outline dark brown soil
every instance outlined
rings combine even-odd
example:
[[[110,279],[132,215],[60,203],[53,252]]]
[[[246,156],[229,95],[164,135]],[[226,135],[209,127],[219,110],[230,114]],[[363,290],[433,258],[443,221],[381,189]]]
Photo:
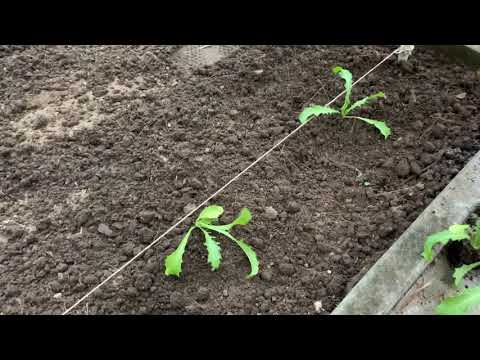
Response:
[[[459,242],[455,241],[447,244],[446,248],[446,252],[447,258],[454,269],[463,265],[468,265],[480,261],[480,252],[472,247],[468,241],[463,241]],[[472,213],[465,223],[469,224],[473,229],[480,220],[480,209],[476,209],[476,211]]]
[[[14,48],[2,47],[0,53],[0,313],[60,313],[181,217],[187,205],[199,203],[295,127],[298,114],[307,103],[325,104],[342,90],[342,83],[330,74],[331,67],[342,64],[358,77],[392,51],[381,46],[349,46],[308,48],[249,46],[213,67],[185,75],[170,61],[176,48],[164,46],[39,46]],[[409,64],[401,66],[392,58],[354,88],[354,98],[384,90],[388,97],[363,112],[363,116],[388,120],[394,135],[387,141],[367,125],[336,119],[320,119],[309,124],[214,200],[226,209],[225,222],[246,205],[254,213],[252,223],[234,232],[255,248],[261,263],[261,275],[247,281],[248,263],[241,251],[221,238],[224,259],[219,272],[210,271],[202,241],[194,237],[185,255],[183,276],[179,279],[163,276],[163,259],[175,248],[188,224],[182,225],[77,308],[73,313],[106,314],[118,313],[201,314],[315,314],[315,301],[321,301],[326,312],[331,311],[353,284],[396,239],[479,148],[480,88],[473,72],[438,58],[426,50],[417,50]],[[270,206],[279,214],[274,220],[264,212]]]

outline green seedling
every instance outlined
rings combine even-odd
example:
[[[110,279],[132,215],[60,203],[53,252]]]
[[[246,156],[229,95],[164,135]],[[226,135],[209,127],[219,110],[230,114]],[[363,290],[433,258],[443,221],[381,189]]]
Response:
[[[338,66],[333,69],[333,73],[340,76],[344,80],[346,93],[343,106],[339,109],[332,108],[332,107],[316,105],[305,108],[299,117],[299,121],[303,124],[309,121],[313,118],[322,115],[335,115],[333,114],[341,115],[342,118],[348,118],[362,121],[377,128],[386,139],[390,136],[391,130],[384,121],[374,120],[369,119],[357,116],[351,116],[350,114],[353,110],[358,109],[364,106],[368,103],[378,98],[383,98],[386,96],[382,91],[364,98],[355,102],[351,105],[350,99],[352,90],[352,76],[351,72]]]
[[[480,250],[480,219],[473,228],[469,225],[464,224],[460,225],[456,224],[451,226],[446,230],[428,236],[425,242],[422,255],[425,260],[429,262],[433,260],[433,247],[438,244],[445,245],[452,241],[460,241],[467,240],[475,250]],[[464,314],[470,310],[472,306],[480,304],[480,286],[471,288],[464,288],[458,295],[445,299],[436,309],[438,315],[460,315]],[[455,269],[453,276],[455,286],[460,289],[463,288],[463,280],[468,273],[476,268],[480,267],[480,262],[476,262],[471,264],[465,265]]]
[[[424,244],[424,249],[422,256],[425,260],[429,261],[433,261],[433,249],[435,245],[440,244],[445,245],[452,241],[457,241],[468,240],[471,246],[476,250],[480,250],[480,221],[477,221],[476,226],[472,227],[469,225],[460,225],[456,224],[451,226],[446,230],[428,236]]]
[[[467,313],[473,306],[480,304],[480,285],[479,287],[469,288],[463,290],[460,294],[446,299],[439,305],[438,305],[436,310],[438,315],[463,315]]]
[[[228,238],[240,247],[247,257],[250,263],[251,270],[247,278],[251,278],[257,274],[259,269],[259,265],[255,251],[247,244],[242,240],[238,240],[229,232],[237,225],[247,225],[251,219],[251,213],[247,208],[243,208],[238,216],[232,223],[224,225],[218,224],[218,219],[223,213],[223,208],[218,205],[212,205],[204,209],[199,215],[194,224],[183,237],[176,250],[165,259],[165,274],[168,276],[172,275],[179,277],[182,270],[182,259],[190,236],[194,229],[199,229],[204,237],[208,255],[207,261],[211,266],[213,271],[218,270],[222,259],[221,253],[221,249],[212,232],[220,234]]]

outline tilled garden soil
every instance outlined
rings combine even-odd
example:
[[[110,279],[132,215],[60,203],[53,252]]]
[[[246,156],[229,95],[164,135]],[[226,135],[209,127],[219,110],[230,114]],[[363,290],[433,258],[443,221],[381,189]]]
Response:
[[[297,116],[306,104],[325,104],[343,90],[343,83],[330,72],[338,64],[351,70],[356,79],[385,57],[392,49],[379,46],[291,47],[247,46],[211,67],[189,73],[175,66],[175,46],[5,46],[0,49],[0,314],[59,314],[178,220],[193,205],[202,201],[298,125]],[[360,113],[366,117],[387,120],[394,134],[386,141],[372,127],[347,120],[323,118],[311,122],[212,201],[225,207],[224,221],[230,220],[243,206],[252,210],[252,223],[233,232],[256,249],[260,262],[260,275],[247,281],[248,262],[239,248],[226,239],[218,238],[223,249],[221,270],[211,272],[202,239],[196,233],[186,251],[181,279],[164,276],[164,258],[174,250],[191,221],[184,223],[71,312],[94,314],[316,314],[321,300],[323,314],[331,311],[359,279],[479,149],[480,88],[473,72],[419,48],[405,66],[391,58],[352,90],[354,99],[382,90],[388,97]]]

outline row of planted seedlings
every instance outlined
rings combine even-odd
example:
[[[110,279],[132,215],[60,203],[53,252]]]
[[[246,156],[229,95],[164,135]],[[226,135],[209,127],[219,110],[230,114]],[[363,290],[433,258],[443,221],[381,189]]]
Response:
[[[222,258],[220,245],[215,236],[221,235],[237,244],[247,257],[251,268],[248,278],[256,276],[259,271],[260,262],[253,248],[243,240],[235,238],[231,232],[236,225],[246,225],[252,220],[252,215],[249,209],[243,208],[238,216],[231,224],[220,224],[220,218],[223,213],[223,208],[219,205],[211,205],[202,210],[194,224],[187,231],[181,240],[178,246],[165,260],[165,275],[180,277],[182,270],[182,258],[187,247],[189,238],[193,231],[200,231],[205,241],[204,244],[208,254],[207,260],[213,271],[219,270]],[[333,74],[344,80],[345,94],[344,104],[339,109],[329,106],[315,105],[305,108],[298,117],[299,123],[304,124],[319,116],[337,116],[341,119],[346,120],[361,121],[375,127],[386,140],[391,135],[392,131],[385,120],[376,120],[360,117],[354,115],[355,110],[359,110],[377,99],[386,97],[382,91],[353,102],[351,101],[353,78],[350,71],[339,66],[333,68]],[[480,303],[480,287],[462,289],[462,281],[469,272],[480,266],[480,261],[458,267],[453,274],[455,284],[460,290],[459,294],[444,300],[437,308],[437,314],[463,314],[469,311],[472,306]],[[427,237],[422,255],[426,261],[432,261],[434,245],[440,244],[444,245],[453,241],[468,241],[467,246],[474,251],[480,250],[480,219],[474,224],[454,224],[445,230]]]
[[[248,276],[250,278],[257,275],[259,271],[259,261],[254,249],[244,241],[236,239],[231,233],[232,229],[238,225],[247,225],[252,218],[250,210],[246,208],[241,209],[240,213],[236,219],[230,224],[220,224],[219,219],[223,212],[223,208],[219,205],[211,205],[206,208],[200,213],[195,222],[187,231],[176,248],[165,260],[165,274],[168,276],[175,276],[180,277],[182,269],[183,256],[187,246],[189,238],[194,230],[200,231],[205,240],[204,244],[208,254],[207,260],[213,271],[219,270],[222,257],[220,246],[214,234],[223,236],[229,239],[239,246],[249,260],[251,270]],[[345,92],[345,99],[342,107],[338,109],[327,106],[316,105],[305,108],[298,119],[301,124],[305,124],[314,118],[321,115],[335,115],[345,119],[364,122],[375,127],[386,139],[391,135],[391,130],[385,121],[375,120],[352,115],[354,111],[360,109],[376,99],[385,97],[384,92],[379,92],[352,103],[351,96],[353,85],[353,78],[350,71],[338,66],[333,69],[333,74],[340,76],[344,80]]]

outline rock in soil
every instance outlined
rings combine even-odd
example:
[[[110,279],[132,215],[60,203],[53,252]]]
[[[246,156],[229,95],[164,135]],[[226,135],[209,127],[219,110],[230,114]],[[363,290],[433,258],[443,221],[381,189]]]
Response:
[[[153,220],[154,222],[155,218],[159,215],[156,213],[157,212],[144,210],[145,211],[140,212],[139,214],[139,218],[141,222],[145,224],[150,224]]]
[[[102,234],[108,237],[112,237],[113,235],[113,231],[105,224],[102,223],[98,225],[97,231]]]
[[[192,203],[190,203],[186,205],[183,209],[184,213],[187,214],[192,211],[196,208],[196,205]]]
[[[278,212],[272,207],[266,207],[265,210],[265,215],[267,219],[273,220],[277,218],[278,214]]]

